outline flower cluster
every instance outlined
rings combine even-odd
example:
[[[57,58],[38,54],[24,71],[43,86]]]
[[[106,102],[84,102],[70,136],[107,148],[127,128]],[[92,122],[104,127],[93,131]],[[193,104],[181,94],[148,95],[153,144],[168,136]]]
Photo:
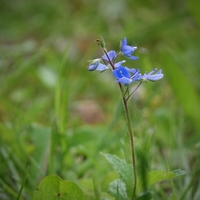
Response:
[[[90,61],[90,66],[89,64],[88,70],[91,71],[97,70],[101,72],[105,71],[106,70],[111,70],[114,77],[118,83],[123,84],[126,86],[133,82],[140,81],[138,82],[149,81],[156,81],[162,78],[163,77],[162,70],[158,70],[154,69],[149,73],[148,74],[144,73],[143,75],[141,74],[139,69],[131,68],[122,65],[127,61],[124,60],[117,62],[116,61],[119,56],[122,55],[132,60],[136,60],[139,58],[136,56],[132,55],[137,48],[137,47],[132,46],[128,46],[126,37],[124,37],[121,43],[120,47],[120,51],[121,52],[117,53],[113,50],[112,50],[108,52],[107,51],[104,46],[102,47],[104,52],[104,55],[100,58]],[[100,44],[104,44],[103,42]]]

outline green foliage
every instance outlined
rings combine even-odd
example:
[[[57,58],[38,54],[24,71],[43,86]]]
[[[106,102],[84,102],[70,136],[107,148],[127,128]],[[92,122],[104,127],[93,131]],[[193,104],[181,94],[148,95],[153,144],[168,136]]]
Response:
[[[53,200],[57,199],[68,200],[72,199],[77,200],[85,200],[85,197],[83,193],[80,189],[75,183],[63,180],[57,176],[55,175],[48,175],[48,176],[44,178],[36,189],[33,196],[33,200],[39,200],[44,199]]]
[[[109,185],[113,180],[118,180],[119,176],[111,170],[111,166],[99,152],[109,152],[120,157],[119,164],[124,164],[124,160],[130,160],[123,113],[118,90],[112,76],[96,73],[91,75],[87,70],[87,61],[98,56],[100,52],[95,41],[101,34],[106,41],[109,49],[117,48],[121,39],[126,36],[130,44],[138,46],[136,53],[140,59],[131,67],[140,68],[143,73],[154,67],[163,69],[164,79],[157,84],[144,84],[130,101],[130,113],[133,113],[131,120],[137,147],[142,149],[148,160],[148,168],[144,171],[151,174],[150,169],[160,169],[176,177],[173,171],[166,169],[166,159],[171,169],[184,169],[188,174],[173,180],[173,187],[168,180],[150,187],[154,194],[138,192],[139,198],[147,199],[151,195],[154,200],[167,199],[199,199],[199,159],[200,155],[199,132],[200,67],[200,39],[200,23],[199,0],[192,0],[146,1],[142,0],[130,1],[110,1],[104,0],[98,1],[88,0],[60,1],[46,0],[24,1],[8,1],[2,0],[0,6],[0,116],[0,199],[5,200],[18,198],[28,200],[32,199],[33,192],[40,181],[48,174],[58,174],[62,179],[73,181],[80,186],[88,200],[105,198],[110,199],[116,198],[110,196]],[[118,195],[124,195],[124,188],[125,182],[114,182],[112,188],[118,188]],[[142,184],[144,179],[140,178],[140,192],[146,187]],[[128,179],[129,173],[118,170],[122,174]],[[96,196],[94,190],[94,184],[96,188]],[[162,172],[158,177],[162,178]]]
[[[25,188],[25,183],[27,178],[29,167],[28,165],[27,171],[26,169],[25,175],[23,179],[23,181],[19,192],[17,198],[17,200],[19,200],[22,193],[24,186]]]
[[[63,133],[66,129],[67,123],[66,124],[67,119],[67,115],[68,113],[66,112],[67,104],[69,96],[69,88],[70,90],[69,84],[70,84],[68,80],[62,80],[64,79],[63,74],[66,73],[66,69],[65,68],[67,61],[67,54],[69,50],[67,47],[64,52],[63,59],[61,63],[60,69],[59,72],[57,79],[57,83],[55,89],[55,110],[57,125],[59,132]],[[67,74],[69,71],[70,70],[67,70]],[[63,92],[64,91],[66,92]]]
[[[36,148],[30,158],[32,165],[30,169],[30,173],[28,174],[31,181],[32,186],[35,186],[37,183],[38,179],[42,177],[44,174],[42,169],[47,169],[47,159],[50,141],[50,129],[46,127],[41,126],[36,124],[30,125],[27,130],[29,132],[31,141],[35,144],[37,144]]]
[[[121,178],[114,181],[110,184],[110,190],[112,194],[112,195],[116,197],[116,199],[128,199],[132,197],[133,185],[133,172],[131,164],[128,164],[123,160],[114,155],[106,154],[101,153],[112,165],[115,170],[119,173],[120,177]],[[137,200],[138,199],[148,198],[151,199],[152,193],[150,192],[145,192],[146,189],[149,189],[149,187],[156,183],[167,180],[175,178],[179,176],[187,174],[182,170],[178,169],[170,172],[167,172],[163,170],[157,170],[151,171],[146,174],[146,182],[144,185],[143,180],[144,182],[143,177],[139,176],[138,175],[138,180],[137,184],[136,193],[138,196]],[[145,184],[147,188],[142,188]]]
[[[161,54],[161,58],[164,62],[163,61],[163,65],[165,68],[165,73],[168,78],[174,92],[178,100],[185,112],[190,118],[197,130],[200,130],[200,125],[199,121],[200,117],[200,100],[198,96],[197,92],[193,86],[189,81],[187,76],[182,72],[178,62],[177,62],[173,59],[173,55],[168,53],[163,53],[165,54]],[[185,89],[184,90],[180,89],[181,87]]]
[[[149,188],[152,185],[161,181],[164,181],[170,179],[176,178],[178,176],[187,174],[185,172],[185,171],[178,169],[170,172],[168,172],[161,170],[157,170],[151,171],[148,173],[147,174],[147,178],[146,176],[147,183],[146,183]],[[143,193],[143,188],[142,186],[143,184],[141,179],[139,177],[138,182],[137,188],[137,192],[139,195],[142,191]]]
[[[123,184],[118,180],[113,183],[112,182],[111,188],[116,187],[114,188],[118,188],[118,190],[115,191],[117,191],[119,190],[119,194],[122,193],[121,191],[123,191],[124,194],[125,190],[127,194],[130,198],[132,196],[133,188],[133,174],[132,165],[127,163],[123,160],[114,155],[109,154],[105,154],[101,153],[112,165],[115,170],[119,173],[120,177],[124,183],[125,184]],[[126,189],[126,190],[123,189],[127,188]]]
[[[198,11],[198,7],[200,6],[200,2],[196,0],[191,0],[186,3],[188,3],[188,7],[190,11],[194,17],[199,26],[200,26],[200,15]]]
[[[154,194],[150,191],[148,191],[141,193],[137,198],[137,200],[151,200],[153,195]]]
[[[121,180],[121,179],[118,179],[114,180],[114,181],[110,183],[109,187],[110,193],[111,191],[112,196],[114,196],[116,200],[121,200],[119,199],[127,200],[129,199],[127,195],[126,186],[124,182],[124,181]]]

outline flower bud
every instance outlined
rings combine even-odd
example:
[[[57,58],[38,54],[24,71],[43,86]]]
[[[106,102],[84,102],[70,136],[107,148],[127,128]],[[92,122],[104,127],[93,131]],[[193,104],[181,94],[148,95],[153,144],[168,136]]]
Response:
[[[96,70],[96,69],[98,66],[101,60],[102,59],[95,59],[91,61],[90,60],[90,64],[88,68],[89,71],[93,71]]]
[[[102,49],[105,49],[105,42],[102,36],[98,36],[100,37],[97,39],[98,44],[100,45]]]

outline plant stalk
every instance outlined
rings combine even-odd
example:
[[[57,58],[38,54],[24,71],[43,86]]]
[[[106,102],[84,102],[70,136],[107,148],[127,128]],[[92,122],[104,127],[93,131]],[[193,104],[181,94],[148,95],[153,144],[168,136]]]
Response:
[[[136,191],[137,184],[136,167],[136,159],[134,147],[134,141],[132,129],[130,121],[129,113],[128,108],[127,100],[128,100],[123,94],[123,89],[121,84],[119,82],[119,86],[122,96],[123,104],[124,106],[125,116],[127,124],[129,138],[130,138],[131,154],[132,164],[133,168],[134,184],[133,189],[132,200],[134,200],[135,195]]]
[[[130,140],[131,152],[132,163],[133,169],[134,183],[132,197],[131,199],[134,200],[135,196],[137,184],[136,167],[136,162],[134,146],[134,141],[133,134],[131,126],[129,114],[128,110],[128,106],[127,102],[129,98],[136,90],[140,85],[141,83],[137,86],[135,90],[128,96],[128,98],[124,97],[127,95],[125,95],[128,89],[127,89],[125,93],[123,93],[123,89],[121,83],[118,83],[120,90],[123,102],[125,114],[126,121],[127,123],[128,132]],[[108,62],[111,66],[113,71],[115,69],[114,64],[110,59],[106,50],[104,48],[103,51],[107,57],[108,58]]]

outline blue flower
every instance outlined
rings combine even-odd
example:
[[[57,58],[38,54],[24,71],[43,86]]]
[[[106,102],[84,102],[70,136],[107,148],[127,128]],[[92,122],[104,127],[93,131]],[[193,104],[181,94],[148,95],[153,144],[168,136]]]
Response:
[[[164,76],[162,72],[162,70],[153,69],[149,74],[145,73],[142,75],[139,70],[133,69],[135,68],[129,68],[121,65],[126,61],[124,60],[117,62],[116,61],[120,55],[123,55],[127,57],[132,60],[134,60],[138,59],[138,57],[132,55],[137,48],[137,47],[130,46],[127,44],[127,40],[125,36],[121,42],[121,49],[119,53],[116,53],[116,51],[112,50],[108,52],[106,50],[103,46],[102,48],[105,54],[100,58],[90,61],[90,65],[89,65],[87,70],[92,71],[96,70],[102,72],[106,70],[111,70],[116,80],[116,82],[123,84],[126,86],[133,82],[140,81],[140,83],[147,81],[155,81],[160,80]],[[102,45],[104,45],[103,42]]]
[[[137,69],[131,68],[131,69],[126,67],[120,66],[114,70],[113,71],[113,75],[116,79],[117,82],[123,84],[127,86],[128,85],[133,82],[140,81],[155,81],[159,80],[163,77],[162,70],[160,70],[156,72],[156,69],[153,69],[150,73],[142,75],[140,72],[140,70],[135,70]]]
[[[162,70],[157,71],[157,69],[153,69],[150,73],[146,74],[146,73],[142,76],[142,80],[145,81],[149,80],[150,81],[155,81],[159,80],[164,76],[162,72]]]
[[[91,71],[92,71],[96,70],[101,60],[102,59],[95,59],[91,61],[89,62],[91,62],[89,66],[88,65],[88,70]]]
[[[102,56],[102,60],[101,58],[92,60],[88,68],[89,71],[93,71],[96,70],[102,72],[109,69],[113,69],[110,65],[111,62],[114,67],[114,68],[118,68],[123,63],[127,61],[123,60],[115,63],[115,58],[116,60],[117,56],[116,52],[112,50],[107,53],[107,55],[105,54]],[[107,64],[104,64],[105,63]]]
[[[126,86],[135,81],[138,81],[142,79],[142,77],[140,73],[139,73],[140,71],[133,68],[131,69],[130,69],[126,67],[120,66],[119,67],[112,71],[113,72],[113,76],[115,77],[117,82],[122,84],[126,85]]]
[[[132,60],[136,60],[139,58],[136,56],[130,55],[138,48],[136,47],[135,47],[127,45],[127,41],[126,37],[124,37],[121,43],[121,53],[125,56]]]
[[[102,72],[109,69],[111,69],[113,68],[109,65],[111,64],[106,65],[101,63],[100,62],[96,68],[96,70]],[[119,67],[119,65],[120,67],[122,63],[127,62],[124,60],[116,63],[114,63],[114,67],[115,69]]]

